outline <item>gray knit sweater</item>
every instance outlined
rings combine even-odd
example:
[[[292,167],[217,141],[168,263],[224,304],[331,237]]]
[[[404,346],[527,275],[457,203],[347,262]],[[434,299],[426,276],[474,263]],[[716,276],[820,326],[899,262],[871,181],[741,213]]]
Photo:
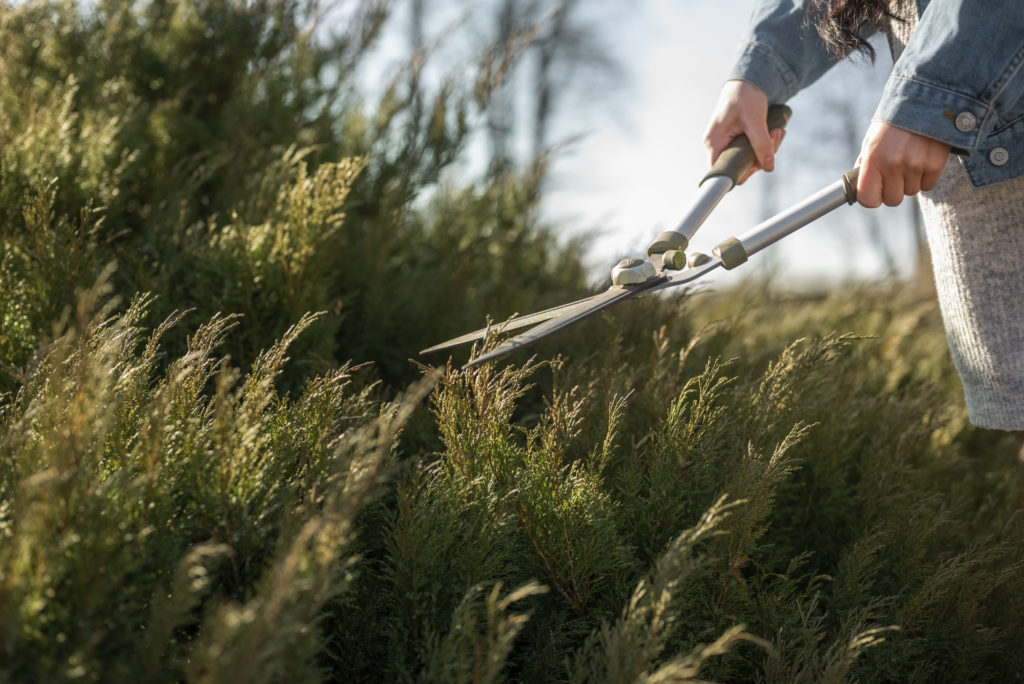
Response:
[[[936,287],[953,361],[961,377],[970,422],[982,427],[1006,430],[1024,430],[1024,177],[974,190],[957,158],[951,157],[936,188],[919,196],[934,267]],[[890,44],[897,60],[917,21],[914,0],[895,1],[905,22],[894,24]]]

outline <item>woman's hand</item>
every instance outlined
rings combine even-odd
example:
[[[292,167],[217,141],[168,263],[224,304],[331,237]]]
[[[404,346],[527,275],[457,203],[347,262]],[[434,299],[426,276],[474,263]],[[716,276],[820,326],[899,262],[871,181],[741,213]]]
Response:
[[[774,167],[774,157],[785,135],[785,129],[775,129],[769,132],[766,123],[768,104],[766,95],[754,85],[746,81],[732,80],[725,83],[705,134],[704,143],[709,155],[709,165],[713,165],[720,154],[737,135],[746,134],[755,153],[755,164],[739,180],[740,185],[757,170],[773,171]]]
[[[952,148],[948,144],[895,127],[883,122],[876,121],[871,124],[862,143],[857,194],[858,202],[865,207],[874,208],[884,203],[889,206],[898,206],[905,196],[915,195],[922,190],[929,190],[936,186]]]

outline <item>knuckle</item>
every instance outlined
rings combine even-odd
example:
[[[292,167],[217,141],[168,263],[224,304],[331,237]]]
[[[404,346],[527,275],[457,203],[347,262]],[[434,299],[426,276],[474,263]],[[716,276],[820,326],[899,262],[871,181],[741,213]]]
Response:
[[[884,174],[891,175],[900,174],[902,167],[901,159],[898,156],[890,154],[883,154],[878,161],[878,168],[882,170]]]

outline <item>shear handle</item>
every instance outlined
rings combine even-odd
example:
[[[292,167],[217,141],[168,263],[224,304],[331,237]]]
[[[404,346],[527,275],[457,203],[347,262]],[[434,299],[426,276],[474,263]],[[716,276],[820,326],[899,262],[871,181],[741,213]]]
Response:
[[[712,178],[719,176],[725,176],[732,180],[733,185],[737,184],[741,178],[756,160],[756,156],[749,140],[745,134],[740,134],[723,150],[706,176],[702,179],[701,184]],[[791,109],[785,105],[777,104],[769,107],[767,115],[767,126],[769,131],[779,128],[785,128],[792,113]]]
[[[859,167],[855,167],[829,186],[756,226],[738,238],[729,238],[715,247],[713,251],[726,269],[732,269],[745,262],[747,258],[839,207],[845,204],[853,204],[856,200],[856,189]]]
[[[662,232],[648,248],[648,256],[675,252],[681,255],[664,263],[670,268],[676,270],[683,267],[684,252],[693,236],[725,195],[733,188],[754,162],[755,155],[747,137],[741,134],[731,141],[699,184],[697,194],[688,211],[675,229]],[[785,127],[792,113],[791,109],[784,105],[774,105],[769,108],[766,120],[769,130]]]

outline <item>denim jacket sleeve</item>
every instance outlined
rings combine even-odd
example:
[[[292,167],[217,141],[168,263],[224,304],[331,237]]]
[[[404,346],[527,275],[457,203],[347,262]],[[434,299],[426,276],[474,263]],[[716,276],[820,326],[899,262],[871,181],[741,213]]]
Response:
[[[806,21],[806,3],[800,0],[760,0],[754,10],[749,29],[741,45],[729,78],[749,81],[765,92],[771,104],[784,102],[815,81],[837,62],[838,58],[829,51],[820,38],[815,27]]]
[[[895,64],[873,118],[948,143],[960,155],[973,185],[981,186],[1024,175],[1024,0],[918,0],[919,23],[903,53]],[[805,3],[800,0],[760,0],[747,38],[730,77],[749,80],[766,92],[771,102],[782,102],[822,75],[835,61],[817,35],[816,30],[805,22]]]

